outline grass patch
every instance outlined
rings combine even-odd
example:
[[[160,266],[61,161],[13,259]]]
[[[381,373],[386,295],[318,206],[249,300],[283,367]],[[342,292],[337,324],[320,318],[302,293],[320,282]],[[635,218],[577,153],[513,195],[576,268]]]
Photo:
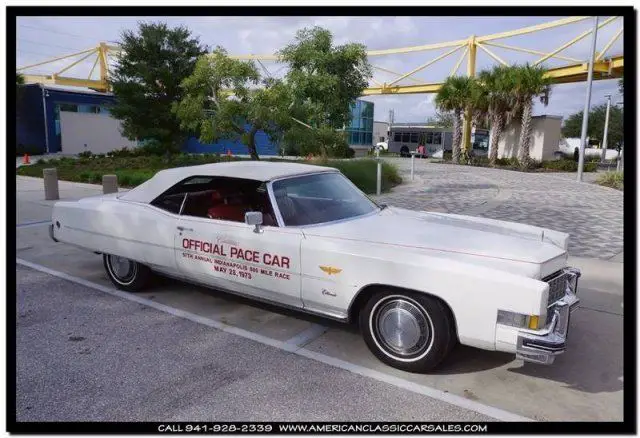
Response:
[[[619,190],[623,191],[624,181],[623,172],[607,172],[599,176],[595,183],[600,185],[610,187]]]
[[[119,155],[113,156],[84,156],[76,159],[67,157],[40,161],[28,166],[22,166],[17,169],[17,174],[27,176],[42,177],[44,168],[56,168],[59,180],[90,183],[101,183],[103,174],[115,174],[118,178],[118,186],[123,187],[134,187],[141,184],[162,169],[222,162],[248,160],[235,157],[228,157],[224,155],[210,154],[196,155],[186,154],[174,155],[168,159],[161,156],[141,156]],[[370,194],[376,192],[376,161],[372,159],[360,159],[356,160],[331,160],[291,161],[293,162],[320,165],[337,168],[358,187],[364,192]],[[382,190],[387,191],[402,182],[396,167],[388,163],[383,163]],[[267,161],[281,162],[286,160],[271,160]]]

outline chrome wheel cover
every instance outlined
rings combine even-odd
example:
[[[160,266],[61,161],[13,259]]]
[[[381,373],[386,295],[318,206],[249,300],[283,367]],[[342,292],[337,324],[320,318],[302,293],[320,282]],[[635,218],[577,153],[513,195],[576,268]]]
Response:
[[[372,335],[375,342],[382,352],[394,359],[408,362],[418,360],[425,356],[429,351],[433,342],[433,324],[426,310],[417,302],[409,297],[401,296],[389,296],[379,301],[372,309],[369,322]]]
[[[134,262],[126,258],[112,255],[108,255],[108,263],[112,276],[120,283],[124,284],[128,284],[132,282],[135,278],[137,273],[137,264]]]

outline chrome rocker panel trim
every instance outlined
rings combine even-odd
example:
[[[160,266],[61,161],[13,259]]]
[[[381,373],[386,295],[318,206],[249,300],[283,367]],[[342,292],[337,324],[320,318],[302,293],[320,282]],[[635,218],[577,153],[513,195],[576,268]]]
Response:
[[[519,331],[517,341],[516,358],[530,362],[548,365],[553,363],[556,356],[565,352],[566,348],[566,341],[570,315],[577,307],[580,301],[577,296],[577,283],[581,274],[580,270],[573,268],[563,268],[563,273],[566,277],[565,295],[550,306],[553,316],[551,322],[541,330],[530,330],[524,329]],[[571,289],[574,284],[575,290]]]

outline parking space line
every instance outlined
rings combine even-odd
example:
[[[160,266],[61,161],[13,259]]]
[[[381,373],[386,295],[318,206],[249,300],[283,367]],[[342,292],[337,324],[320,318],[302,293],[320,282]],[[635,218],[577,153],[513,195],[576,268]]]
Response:
[[[286,341],[284,342],[287,344],[291,344],[297,346],[302,347],[308,344],[312,341],[318,338],[324,334],[328,329],[328,327],[317,324],[312,324],[312,326],[304,330]]]
[[[33,222],[30,222],[19,224],[16,225],[16,228],[30,227],[35,226],[40,226],[51,223],[51,219],[49,219],[47,220]]]
[[[210,327],[273,347],[363,376],[419,394],[502,421],[533,421],[532,419],[456,395],[423,385],[398,377],[303,348],[289,342],[297,337],[284,342],[242,329],[228,325],[219,321],[169,306],[129,293],[105,286],[24,260],[17,258],[15,263],[113,296],[142,304],[160,311]]]

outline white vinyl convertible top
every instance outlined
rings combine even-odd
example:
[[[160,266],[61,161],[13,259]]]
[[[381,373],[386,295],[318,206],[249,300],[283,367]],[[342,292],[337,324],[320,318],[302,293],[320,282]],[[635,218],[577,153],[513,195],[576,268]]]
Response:
[[[283,177],[327,171],[336,171],[335,168],[297,163],[281,162],[247,161],[216,163],[167,169],[158,172],[146,182],[123,194],[119,198],[123,200],[148,203],[177,183],[189,177],[196,176],[215,176],[241,178],[262,181],[268,181]]]

